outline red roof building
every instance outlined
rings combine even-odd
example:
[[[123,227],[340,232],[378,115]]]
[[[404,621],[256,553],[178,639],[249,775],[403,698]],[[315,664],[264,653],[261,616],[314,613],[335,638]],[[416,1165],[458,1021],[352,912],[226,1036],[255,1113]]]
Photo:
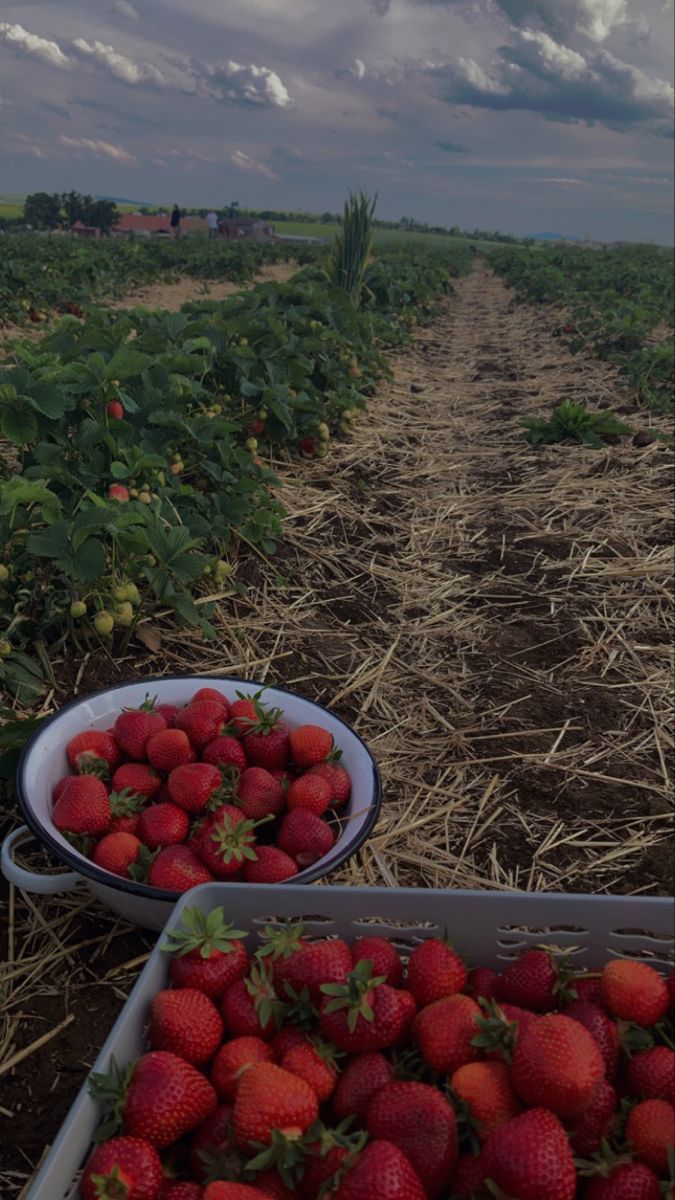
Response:
[[[166,216],[153,216],[136,213],[125,213],[115,226],[113,232],[119,234],[137,233],[143,235],[162,233],[171,233],[170,215],[167,211]],[[181,222],[181,234],[206,233],[208,229],[206,220],[196,217],[184,217]]]

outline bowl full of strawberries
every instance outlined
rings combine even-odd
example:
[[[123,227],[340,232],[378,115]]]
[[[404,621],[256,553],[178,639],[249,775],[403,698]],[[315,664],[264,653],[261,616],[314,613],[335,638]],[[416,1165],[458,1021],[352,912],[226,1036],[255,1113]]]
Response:
[[[96,896],[125,918],[151,928],[161,927],[173,903],[191,887],[213,881],[259,884],[310,883],[344,863],[366,840],[377,818],[382,793],[376,763],[362,739],[334,713],[294,692],[231,678],[171,677],[112,687],[67,705],[43,724],[24,749],[17,776],[19,801],[28,829],[15,830],[2,848],[2,870],[10,879],[27,890],[58,892],[85,882]],[[70,869],[68,875],[36,875],[16,865],[12,856],[15,842],[30,832]]]

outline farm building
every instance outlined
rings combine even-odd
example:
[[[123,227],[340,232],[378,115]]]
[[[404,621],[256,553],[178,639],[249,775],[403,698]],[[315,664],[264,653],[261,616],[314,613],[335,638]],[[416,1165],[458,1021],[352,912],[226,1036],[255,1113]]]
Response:
[[[127,236],[132,233],[139,236],[150,236],[154,234],[171,234],[170,215],[153,216],[136,213],[128,213],[123,215],[112,231],[115,236]],[[181,236],[198,233],[202,234],[207,232],[207,225],[205,220],[197,217],[184,217],[181,222]]]
[[[274,226],[264,220],[243,216],[232,218],[221,218],[218,223],[220,233],[231,239],[239,239],[243,238],[257,240],[264,240],[275,236]]]

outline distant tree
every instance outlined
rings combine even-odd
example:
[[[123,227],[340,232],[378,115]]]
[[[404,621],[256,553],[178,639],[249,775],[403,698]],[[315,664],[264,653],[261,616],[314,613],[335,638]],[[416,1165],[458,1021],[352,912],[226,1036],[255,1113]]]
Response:
[[[231,202],[227,208],[227,218],[233,219],[237,216],[240,208],[240,202]]]
[[[56,194],[49,194],[42,192],[27,195],[24,204],[24,221],[35,228],[53,228],[58,225],[61,219],[61,197]]]
[[[81,221],[83,217],[83,212],[82,195],[72,190],[61,196],[61,206],[67,222],[70,226],[74,225],[77,221]]]
[[[87,219],[85,223],[98,227],[104,235],[109,235],[112,229],[121,219],[121,215],[114,201],[101,199],[90,202],[86,212]]]

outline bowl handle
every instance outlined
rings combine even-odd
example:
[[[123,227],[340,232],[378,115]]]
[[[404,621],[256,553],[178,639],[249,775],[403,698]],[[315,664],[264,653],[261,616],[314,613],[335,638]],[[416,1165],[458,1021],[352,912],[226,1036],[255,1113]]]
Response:
[[[83,880],[77,872],[66,872],[53,875],[34,873],[18,866],[13,859],[13,851],[16,844],[33,836],[26,825],[12,831],[5,839],[0,849],[0,869],[6,879],[17,887],[30,893],[53,895],[71,891]]]

